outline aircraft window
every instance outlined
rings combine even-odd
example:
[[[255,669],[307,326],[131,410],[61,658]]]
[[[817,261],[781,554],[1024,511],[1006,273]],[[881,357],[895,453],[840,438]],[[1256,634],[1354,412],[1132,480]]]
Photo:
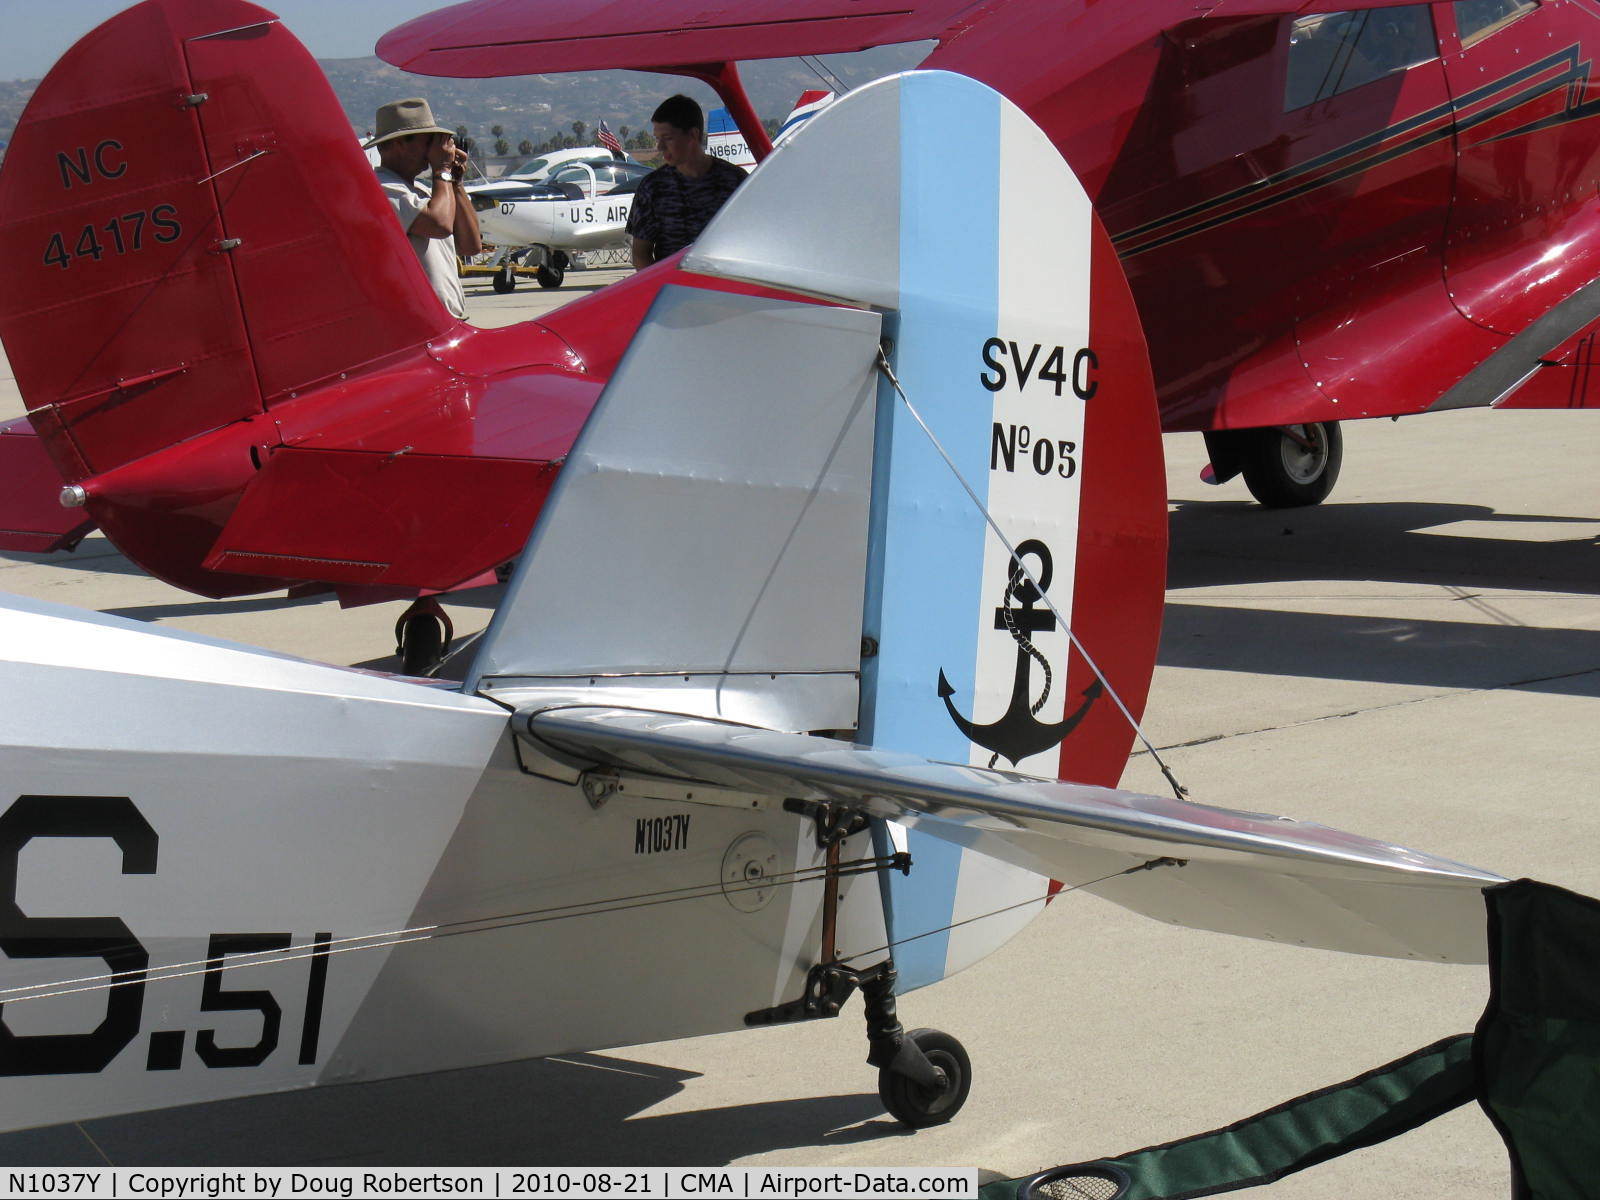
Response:
[[[649,174],[651,169],[638,164],[611,159],[607,160],[585,160],[589,169],[593,170],[596,184],[607,189],[611,184],[638,180]],[[568,182],[586,185],[590,176],[582,165],[572,164],[561,168],[552,175],[553,181]]]
[[[1311,15],[1296,18],[1291,27],[1284,111],[1291,111],[1348,91],[1436,56],[1437,47],[1428,5],[1417,4],[1398,7]]]
[[[507,174],[511,176],[519,176],[524,177],[534,175],[545,168],[549,160],[542,157],[522,163]]]
[[[1535,0],[1457,0],[1454,9],[1459,39],[1464,47],[1497,31],[1537,7]]]

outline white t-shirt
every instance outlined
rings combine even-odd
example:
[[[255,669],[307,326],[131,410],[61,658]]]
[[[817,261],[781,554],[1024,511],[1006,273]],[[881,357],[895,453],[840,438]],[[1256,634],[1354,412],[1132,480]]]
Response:
[[[379,165],[376,175],[421,264],[434,291],[451,314],[460,319],[465,318],[465,294],[458,275],[454,237],[432,238],[408,235],[411,225],[430,200],[432,194],[413,181],[409,182],[392,170]],[[465,202],[464,197],[457,195],[457,203]]]

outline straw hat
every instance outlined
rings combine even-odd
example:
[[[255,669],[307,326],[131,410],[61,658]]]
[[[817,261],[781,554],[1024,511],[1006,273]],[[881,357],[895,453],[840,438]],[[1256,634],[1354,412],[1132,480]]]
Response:
[[[437,124],[428,101],[422,98],[408,98],[385,104],[377,110],[375,122],[376,134],[365,143],[364,149],[392,139],[420,133],[454,134],[454,131]]]

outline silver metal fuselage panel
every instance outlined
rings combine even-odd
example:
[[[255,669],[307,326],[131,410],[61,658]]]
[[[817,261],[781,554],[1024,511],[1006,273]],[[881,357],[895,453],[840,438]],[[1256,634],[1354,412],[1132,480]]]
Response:
[[[744,1013],[795,997],[819,943],[821,883],[775,888],[766,904],[746,912],[719,888],[729,849],[755,835],[776,874],[819,862],[809,824],[777,807],[721,808],[619,796],[597,810],[576,786],[521,773],[502,706],[424,684],[315,664],[33,602],[0,603],[0,688],[13,698],[0,729],[0,884],[1,963],[0,1129],[354,1079],[367,1079],[741,1027]],[[883,942],[877,880],[847,880],[841,943],[859,951]]]

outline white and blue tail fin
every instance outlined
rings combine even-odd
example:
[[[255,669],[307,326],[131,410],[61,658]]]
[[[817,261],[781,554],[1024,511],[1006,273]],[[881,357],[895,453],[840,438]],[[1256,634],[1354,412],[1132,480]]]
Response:
[[[756,165],[756,159],[728,109],[719,106],[708,113],[706,119],[706,148],[708,153],[750,172]],[[822,109],[836,98],[835,93],[825,89],[808,89],[801,93],[790,112],[772,138],[774,147],[781,145]]]
[[[571,454],[478,658],[476,685],[490,692],[595,680],[634,703],[790,730],[856,729],[856,740],[933,759],[1110,785],[1119,775],[1132,734],[1111,693],[1135,713],[1142,705],[1158,634],[1164,540],[1160,453],[1148,364],[1127,287],[1081,185],[1042,132],[998,93],[956,74],[915,72],[876,82],[821,110],[735,194],[682,263],[704,285],[663,290]],[[989,952],[1038,911],[1049,881],[913,832],[914,872],[894,881],[886,908],[906,987],[934,981]],[[720,280],[787,290],[790,300],[721,290]],[[952,144],[969,164],[959,188],[948,182]],[[1011,914],[948,928],[1007,907]]]

